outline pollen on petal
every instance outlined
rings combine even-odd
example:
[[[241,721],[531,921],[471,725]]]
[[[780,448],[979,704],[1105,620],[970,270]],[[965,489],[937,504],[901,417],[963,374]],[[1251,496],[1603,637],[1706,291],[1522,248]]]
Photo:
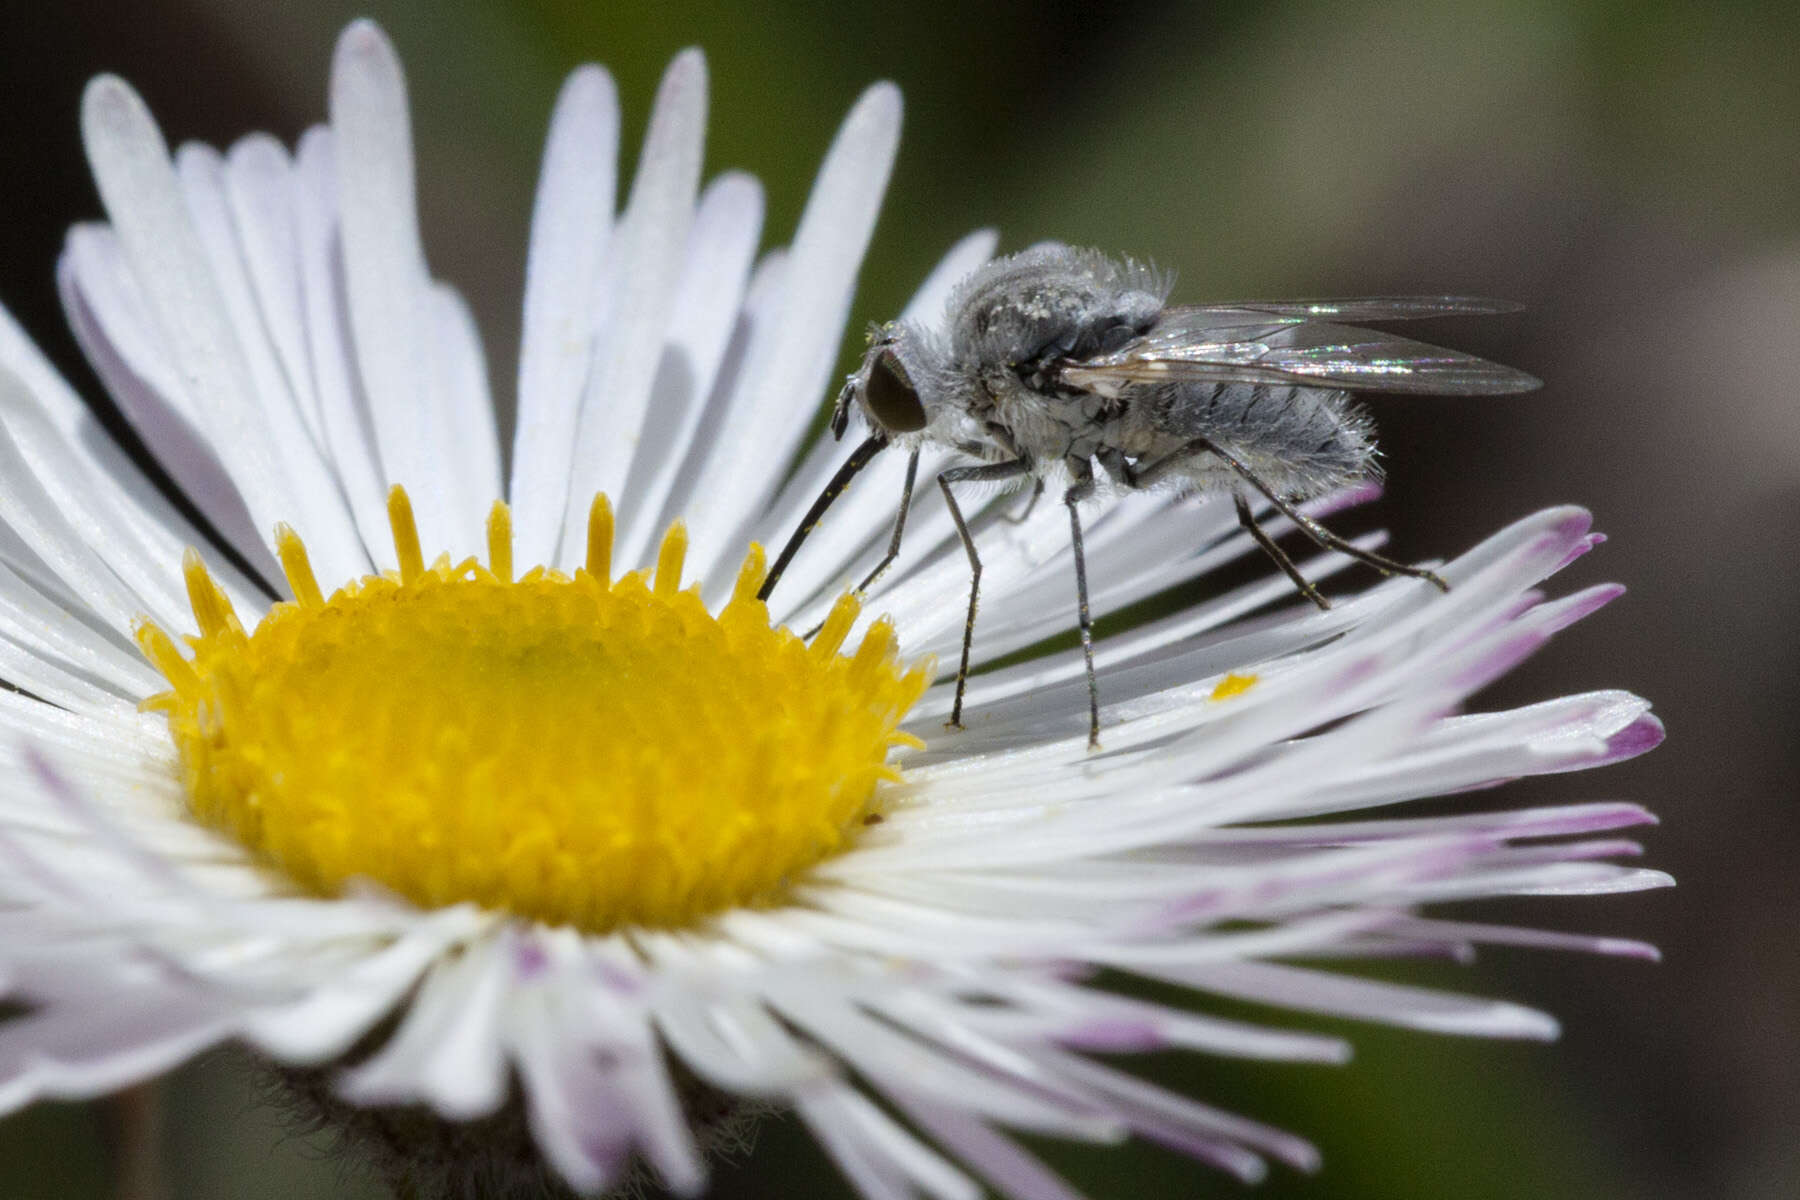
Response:
[[[1209,695],[1211,701],[1221,701],[1243,694],[1256,685],[1258,677],[1252,674],[1229,673],[1220,680]]]
[[[900,662],[891,625],[878,621],[858,645],[840,655],[859,605],[845,597],[812,643],[771,625],[755,594],[766,560],[753,546],[731,600],[717,617],[680,581],[687,536],[678,523],[665,539],[654,570],[610,579],[611,507],[595,502],[586,569],[572,575],[537,567],[512,580],[510,515],[498,504],[488,518],[489,562],[423,561],[404,491],[388,499],[400,570],[352,580],[323,599],[297,535],[284,529],[276,545],[297,601],[278,605],[247,634],[196,554],[188,558],[188,586],[200,630],[189,657],[156,625],[139,626],[138,644],[171,687],[143,705],[168,716],[193,814],[241,841],[301,886],[326,895],[363,876],[426,907],[469,901],[529,918],[596,931],[628,927],[680,928],[730,907],[774,903],[806,867],[851,845],[876,807],[892,748],[916,744],[897,725],[928,684],[927,670]]]

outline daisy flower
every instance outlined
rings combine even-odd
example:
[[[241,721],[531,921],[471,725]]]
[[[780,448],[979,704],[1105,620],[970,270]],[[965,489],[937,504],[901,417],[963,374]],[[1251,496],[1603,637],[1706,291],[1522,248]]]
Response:
[[[1066,523],[1057,508],[982,529],[985,607],[965,731],[945,731],[951,688],[930,663],[955,660],[968,570],[945,509],[921,502],[907,555],[862,604],[841,590],[885,543],[901,464],[879,461],[812,538],[771,609],[755,597],[767,567],[752,539],[784,537],[836,465],[833,445],[800,451],[830,373],[899,136],[897,91],[869,88],[836,134],[791,244],[760,255],[761,192],[737,172],[700,184],[707,78],[698,52],[678,55],[661,83],[636,174],[615,216],[616,97],[603,70],[577,70],[556,102],[532,225],[511,465],[504,474],[482,350],[466,307],[423,260],[402,68],[380,30],[360,22],[338,44],[326,123],[288,149],[266,136],[169,152],[139,96],[116,77],[89,85],[82,128],[108,222],[73,228],[56,277],[70,322],[120,410],[187,502],[171,504],[9,319],[0,320],[0,677],[0,758],[0,980],[25,1013],[0,1027],[0,1106],[101,1094],[153,1077],[216,1043],[246,1043],[351,1128],[365,1123],[414,1190],[555,1186],[592,1194],[644,1177],[694,1195],[728,1114],[759,1105],[792,1110],[865,1197],[1072,1196],[1012,1135],[1161,1142],[1244,1179],[1317,1159],[1304,1140],[1142,1082],[1118,1056],[1169,1048],[1289,1062],[1343,1060],[1340,1038],[1209,1015],[1209,996],[1468,1036],[1550,1038],[1555,1023],[1531,1009],[1341,973],[1336,959],[1467,953],[1492,942],[1652,957],[1643,944],[1484,924],[1435,907],[1483,897],[1617,892],[1667,883],[1664,875],[1606,861],[1637,852],[1617,831],[1650,819],[1626,802],[1404,816],[1396,803],[1628,758],[1661,739],[1642,699],[1608,690],[1503,711],[1465,712],[1469,695],[1619,592],[1606,586],[1549,599],[1541,583],[1599,541],[1578,509],[1532,515],[1441,566],[1451,590],[1391,579],[1318,612],[1270,576],[1097,643],[1106,750],[1089,754],[1080,659],[1015,654],[1071,627]],[[1098,609],[1111,612],[1256,552],[1226,507],[1131,495],[1095,507],[1086,551]],[[952,246],[904,315],[929,322],[995,242],[983,232]],[[1152,1003],[1117,983],[1133,976],[1180,988],[1193,1004]]]

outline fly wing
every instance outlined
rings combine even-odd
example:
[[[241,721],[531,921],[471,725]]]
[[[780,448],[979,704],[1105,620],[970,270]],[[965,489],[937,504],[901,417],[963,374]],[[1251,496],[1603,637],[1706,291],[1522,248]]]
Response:
[[[1455,316],[1498,315],[1521,312],[1524,306],[1516,302],[1486,297],[1460,296],[1377,296],[1371,297],[1308,299],[1281,301],[1240,301],[1182,308],[1176,311],[1199,314],[1235,314],[1251,312],[1304,320],[1389,321]]]
[[[1314,315],[1320,307],[1336,303],[1352,319],[1381,319],[1491,311],[1492,301],[1423,297],[1169,308],[1145,334],[1115,351],[1085,359],[1065,361],[1056,368],[1059,380],[1072,387],[1110,396],[1130,385],[1182,382],[1270,384],[1418,394],[1487,395],[1527,392],[1541,385],[1532,375],[1482,359],[1379,331],[1337,324]]]

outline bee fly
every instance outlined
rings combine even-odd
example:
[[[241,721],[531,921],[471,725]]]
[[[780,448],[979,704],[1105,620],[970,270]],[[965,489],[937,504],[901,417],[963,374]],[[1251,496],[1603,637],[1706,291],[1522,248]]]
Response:
[[[1258,493],[1321,547],[1341,552],[1385,573],[1417,577],[1447,591],[1439,575],[1353,546],[1295,507],[1298,503],[1378,475],[1372,423],[1349,397],[1355,391],[1461,395],[1517,393],[1540,385],[1524,372],[1392,335],[1335,323],[1514,311],[1512,304],[1465,297],[1399,297],[1168,307],[1169,279],[1146,265],[1089,250],[1045,243],[974,270],[951,294],[942,331],[904,321],[876,328],[866,357],[839,394],[829,427],[840,441],[855,406],[872,430],[816,499],[774,563],[758,595],[766,600],[805,538],[859,470],[890,444],[911,452],[887,554],[859,585],[865,590],[898,556],[923,444],[949,446],[976,461],[944,470],[936,478],[971,565],[972,580],[950,727],[960,729],[981,572],[980,558],[952,485],[1032,479],[1034,504],[1049,475],[1068,480],[1062,497],[1069,514],[1090,716],[1090,748],[1098,748],[1099,712],[1079,504],[1096,491],[1095,464],[1118,487],[1135,490],[1160,486],[1232,496],[1240,524],[1308,600],[1325,609],[1329,603],[1253,518],[1249,495]]]

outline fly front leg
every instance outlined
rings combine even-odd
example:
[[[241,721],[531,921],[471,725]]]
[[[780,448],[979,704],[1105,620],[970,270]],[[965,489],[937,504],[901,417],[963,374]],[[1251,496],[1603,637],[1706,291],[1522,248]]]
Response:
[[[1268,499],[1276,509],[1295,523],[1297,527],[1319,546],[1342,553],[1387,575],[1399,575],[1425,580],[1444,592],[1450,591],[1447,581],[1431,570],[1407,564],[1355,546],[1301,511],[1237,458],[1205,437],[1195,437],[1177,450],[1137,473],[1140,485],[1147,486],[1175,471],[1197,454],[1210,453]],[[1330,607],[1323,596],[1301,578],[1297,568],[1250,519],[1247,505],[1239,496],[1238,501],[1240,520],[1257,540],[1259,544],[1298,585],[1301,591],[1322,608]]]
[[[771,567],[757,593],[757,600],[767,601],[800,547],[822,519],[826,511],[848,487],[855,476],[877,454],[889,444],[886,434],[873,434],[857,447],[828,483],[806,513]]]
[[[1086,577],[1083,540],[1077,504],[1094,493],[1095,483],[1090,465],[1084,460],[1076,468],[1076,479],[1065,492],[1064,501],[1069,513],[1077,591],[1079,628],[1085,666],[1090,715],[1089,750],[1099,750],[1098,690],[1093,657],[1091,616]]]
[[[972,640],[978,604],[978,595],[982,566],[971,532],[950,488],[952,483],[1004,481],[1029,473],[1033,466],[1023,458],[1001,463],[951,468],[939,473],[937,481],[963,545],[971,567],[971,584],[953,705],[947,728],[962,729],[961,717],[970,664]]]
[[[888,549],[884,557],[858,585],[857,592],[864,593],[879,578],[898,556],[915,483],[920,454],[919,448],[915,447],[910,454],[904,478],[903,490]]]
[[[916,446],[910,454],[905,473],[902,494],[887,552],[883,558],[864,578],[855,590],[860,595],[867,592],[868,588],[882,575],[898,556],[914,489],[920,453],[920,449]],[[822,619],[803,635],[809,641],[817,636],[825,624]]]

